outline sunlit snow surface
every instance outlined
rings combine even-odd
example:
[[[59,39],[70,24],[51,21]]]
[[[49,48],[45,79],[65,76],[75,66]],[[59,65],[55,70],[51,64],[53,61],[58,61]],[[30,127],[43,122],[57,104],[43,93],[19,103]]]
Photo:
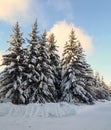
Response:
[[[94,105],[76,105],[64,103],[60,103],[34,104],[30,104],[26,106],[22,105],[14,105],[10,103],[6,103],[0,104],[0,130],[111,130],[111,101],[106,101],[104,102],[99,102]]]

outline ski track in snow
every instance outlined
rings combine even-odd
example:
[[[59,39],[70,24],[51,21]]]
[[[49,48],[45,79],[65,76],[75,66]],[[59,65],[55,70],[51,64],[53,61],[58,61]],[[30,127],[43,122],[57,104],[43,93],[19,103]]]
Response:
[[[104,102],[98,102],[94,105],[82,105],[84,104],[79,105],[75,105],[66,103],[56,103],[38,104],[30,104],[26,106],[22,105],[17,106],[10,103],[6,103],[0,104],[0,130],[111,130],[111,101],[108,101]]]
[[[13,117],[18,117],[16,116],[21,117],[61,117],[74,115],[76,114],[75,107],[74,105],[70,105],[66,103],[55,103],[39,104],[30,104],[26,106],[24,105],[14,105],[10,103],[3,103],[2,105],[1,103],[0,112],[0,117],[4,116],[2,117],[8,116],[8,117],[12,116]]]

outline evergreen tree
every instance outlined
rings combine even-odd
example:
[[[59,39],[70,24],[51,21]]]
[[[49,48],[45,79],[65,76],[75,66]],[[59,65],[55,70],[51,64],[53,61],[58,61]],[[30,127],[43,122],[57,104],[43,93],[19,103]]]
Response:
[[[53,80],[54,82],[54,75],[53,77],[52,67],[50,65],[50,58],[49,56],[47,46],[46,48],[47,42],[46,36],[46,32],[45,30],[43,34],[42,34],[40,42],[38,48],[39,53],[38,53],[36,71],[37,69],[37,74],[39,74],[38,81],[33,87],[35,87],[35,90],[33,91],[32,98],[32,102],[42,103],[49,102],[56,102],[56,98],[57,94],[54,83]]]
[[[25,92],[27,93],[27,97],[30,103],[31,101],[32,103],[32,98],[35,98],[33,97],[32,96],[34,92],[35,92],[37,88],[37,84],[39,80],[40,77],[38,76],[40,76],[37,69],[38,61],[38,53],[39,53],[38,49],[40,38],[38,35],[37,20],[34,23],[34,24],[32,28],[32,32],[29,34],[30,38],[31,39],[28,39],[29,46],[28,47],[26,51],[26,56],[24,62],[26,71],[25,75],[25,79],[23,83],[23,84],[25,88]]]
[[[51,62],[50,64],[52,68],[52,71],[54,75],[54,84],[57,90],[58,96],[58,98],[60,98],[61,92],[60,86],[61,76],[61,72],[60,59],[59,55],[56,53],[58,52],[56,48],[57,48],[54,34],[52,32],[49,36],[48,41],[48,46],[49,54]]]
[[[19,26],[18,22],[17,22],[14,28],[13,33],[11,36],[11,40],[9,41],[10,45],[9,49],[8,50],[10,53],[3,56],[3,65],[6,65],[6,67],[4,71],[2,72],[0,80],[0,95],[1,99],[10,99],[12,103],[18,104],[27,103],[27,101],[24,93],[24,89],[22,85],[23,80],[24,66],[23,62],[24,58],[24,50],[22,46],[23,42],[24,44],[24,38],[23,40],[22,33],[21,34]]]
[[[101,90],[102,88],[102,93],[103,93],[106,99],[108,99],[109,93],[109,88],[107,84],[105,82],[103,77],[102,75],[101,82],[101,88],[102,86]]]
[[[89,66],[86,62],[84,57],[83,50],[81,46],[79,41],[77,39],[73,30],[72,30],[70,35],[69,40],[70,41],[66,42],[65,49],[63,54],[62,65],[62,81],[61,85],[62,91],[62,95],[61,100],[64,101],[77,103],[80,102],[87,103],[91,103],[93,102],[93,98],[91,94],[87,91],[85,87],[86,87],[86,79],[88,75],[87,69]]]
[[[100,79],[100,75],[98,71],[97,73],[96,71],[95,76],[96,81],[101,82]]]
[[[103,76],[102,77],[99,81],[100,81],[99,91],[100,95],[99,93],[99,99],[108,99],[109,94],[109,90],[108,87],[105,82]]]
[[[102,81],[103,79],[101,81],[99,72],[97,72],[96,71],[95,76],[93,80],[92,85],[94,89],[95,93],[95,95],[94,95],[96,100],[101,99],[108,99],[109,93],[107,88],[107,90],[103,87],[108,85],[103,84],[106,82],[102,83],[104,82]]]
[[[85,90],[89,93],[90,93],[91,96],[93,101],[96,101],[97,100],[95,88],[94,84],[95,78],[93,72],[93,71],[90,66],[91,65],[87,65],[86,73],[87,73],[86,77],[85,78]]]

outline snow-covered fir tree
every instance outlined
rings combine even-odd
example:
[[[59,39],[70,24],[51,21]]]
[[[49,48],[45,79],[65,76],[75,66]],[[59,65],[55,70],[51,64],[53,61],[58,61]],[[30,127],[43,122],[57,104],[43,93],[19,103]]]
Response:
[[[93,101],[97,100],[96,95],[95,87],[94,87],[93,83],[95,79],[93,72],[93,71],[90,65],[86,62],[84,52],[82,47],[80,43],[78,45],[78,53],[81,54],[81,58],[79,59],[83,59],[83,63],[82,61],[81,63],[83,66],[85,73],[83,74],[86,74],[82,77],[84,77],[84,84],[85,84],[84,88],[87,92],[89,96],[89,98]]]
[[[107,91],[108,91],[108,85],[105,83],[104,78],[102,75],[101,79],[101,83],[103,88]]]
[[[95,73],[95,77],[96,81],[101,82],[100,79],[100,74],[97,70]]]
[[[24,93],[24,89],[22,85],[23,80],[23,74],[25,69],[24,69],[25,67],[23,63],[24,59],[24,50],[22,46],[23,42],[24,44],[24,39],[23,39],[21,31],[20,33],[20,28],[18,22],[17,22],[13,30],[13,34],[11,36],[11,40],[9,42],[10,45],[8,49],[9,52],[10,53],[3,56],[3,65],[7,66],[6,67],[5,70],[1,73],[0,84],[0,98],[4,100],[5,99],[10,99],[12,103],[17,104],[23,104],[27,103],[27,99]]]
[[[34,92],[35,92],[37,88],[37,84],[39,80],[40,77],[38,76],[40,76],[37,69],[38,59],[38,49],[40,38],[38,34],[37,21],[36,19],[32,28],[32,32],[29,34],[30,38],[29,40],[28,38],[28,43],[29,43],[28,47],[25,52],[25,57],[24,61],[26,73],[25,74],[25,78],[23,84],[23,85],[25,88],[25,92],[27,95],[27,99],[28,97],[29,102],[32,102],[32,98],[35,98],[32,96]]]
[[[87,70],[88,74],[86,78],[86,83],[85,81],[86,85],[85,88],[92,96],[94,101],[96,101],[98,99],[97,94],[97,87],[95,87],[95,85],[96,81],[94,76],[93,71],[90,66],[88,69],[87,67]],[[99,85],[99,84],[98,83],[98,85]]]
[[[109,95],[109,91],[108,87],[104,81],[103,76],[101,79],[100,76],[99,72],[96,72],[95,74],[94,87],[95,85],[96,95],[97,99],[108,99]]]
[[[48,52],[47,45],[46,31],[44,31],[41,37],[38,48],[38,54],[37,59],[36,72],[38,76],[36,84],[32,86],[34,90],[32,94],[31,101],[35,103],[35,102],[39,103],[52,102],[56,102],[57,94],[56,89],[54,84],[54,80],[55,78],[53,74],[51,65],[50,64],[51,60],[50,62],[50,57]]]
[[[101,81],[99,72],[96,72],[95,76],[94,77],[93,71],[88,63],[86,69],[87,75],[86,77],[85,80],[86,78],[85,82],[86,86],[85,84],[85,90],[87,90],[91,95],[94,101],[95,100],[102,99],[106,99],[108,97],[108,93],[106,92],[102,86],[102,82]]]
[[[103,84],[101,78],[100,80],[100,76],[99,72],[96,72],[95,75],[93,75],[92,79],[87,81],[86,84],[86,89],[88,89],[89,93],[90,92],[93,97],[95,100],[102,99],[108,99],[109,95],[108,89],[105,89],[104,86],[106,84]],[[89,90],[88,88],[90,87],[88,86],[93,86],[91,87],[90,88]],[[106,86],[108,87],[107,84]]]
[[[61,100],[64,101],[76,103],[82,102],[85,103],[91,103],[93,102],[93,98],[91,94],[87,91],[85,87],[86,87],[86,78],[89,76],[87,70],[89,66],[86,62],[84,56],[82,48],[79,41],[78,41],[76,36],[75,35],[74,31],[72,29],[69,39],[68,43],[67,41],[66,43],[63,55],[62,64],[62,81],[61,85],[62,91],[62,95]]]
[[[48,47],[50,59],[51,60],[50,64],[52,68],[52,71],[54,75],[54,84],[56,88],[58,94],[58,98],[60,98],[61,92],[60,86],[61,78],[61,71],[60,56],[58,54],[58,50],[57,49],[55,37],[53,33],[51,33],[48,38]]]
[[[109,86],[105,83],[104,78],[102,75],[101,82],[101,83],[105,93],[106,93],[106,96],[109,96]]]

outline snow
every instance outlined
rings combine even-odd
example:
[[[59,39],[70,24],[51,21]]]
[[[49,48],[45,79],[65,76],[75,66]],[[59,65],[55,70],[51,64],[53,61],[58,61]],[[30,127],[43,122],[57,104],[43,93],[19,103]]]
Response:
[[[104,102],[99,102],[94,105],[86,105],[80,104],[82,105],[77,105],[69,104],[64,102],[60,103],[55,103],[37,104],[30,104],[26,106],[24,105],[14,105],[10,103],[1,103],[0,106],[0,130],[46,130],[111,130],[111,101],[106,101]]]

